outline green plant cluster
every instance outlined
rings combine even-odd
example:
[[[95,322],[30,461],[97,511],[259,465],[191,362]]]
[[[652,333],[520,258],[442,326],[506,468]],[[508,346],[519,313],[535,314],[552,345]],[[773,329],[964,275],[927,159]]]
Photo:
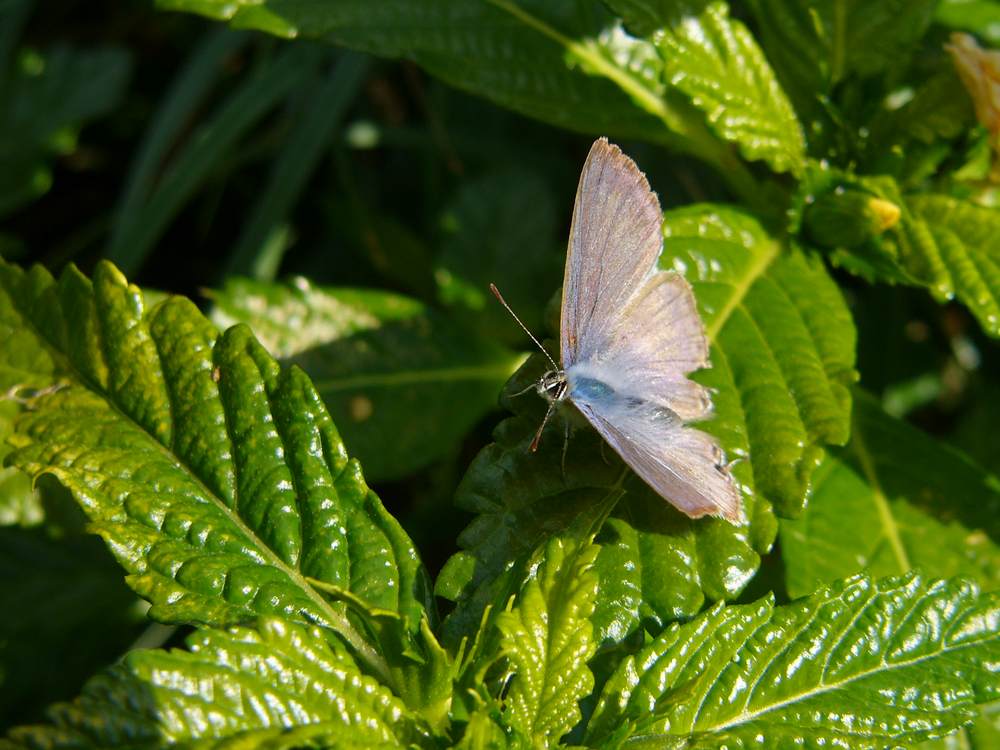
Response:
[[[1000,101],[991,94],[1000,76],[1000,6],[984,0],[161,0],[158,9],[0,0],[0,713],[7,734],[0,748],[691,748],[1000,748],[1000,368]],[[694,376],[712,389],[715,415],[700,426],[720,440],[744,495],[746,523],[683,517],[630,472],[591,429],[574,429],[565,450],[558,417],[534,454],[527,449],[547,405],[530,388],[547,366],[488,296],[494,280],[533,329],[554,337],[564,238],[576,176],[591,138],[607,134],[646,169],[664,204],[662,267],[683,273],[693,287],[711,345],[711,367]],[[64,31],[107,10],[98,35]],[[179,63],[164,77],[164,49]]]

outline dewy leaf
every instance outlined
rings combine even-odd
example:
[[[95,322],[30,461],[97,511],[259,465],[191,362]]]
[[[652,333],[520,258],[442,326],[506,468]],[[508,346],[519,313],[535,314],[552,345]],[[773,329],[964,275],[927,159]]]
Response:
[[[686,748],[765,746],[778,749],[808,746],[895,747],[952,732],[975,716],[975,707],[1000,697],[1000,603],[994,594],[980,594],[975,585],[962,580],[926,581],[913,574],[876,582],[865,576],[848,579],[791,604],[775,608],[769,600],[742,606],[717,606],[687,624],[672,626],[634,656],[625,659],[605,685],[588,727],[586,740],[592,747],[619,731],[663,743],[683,741]]]
[[[884,413],[870,396],[855,391],[855,411],[851,442],[845,448],[831,449],[816,472],[809,502],[801,518],[781,521],[781,547],[788,592],[792,597],[810,593],[817,587],[866,569],[876,576],[903,573],[914,567],[946,576],[962,575],[973,578],[986,590],[1000,589],[1000,547],[992,540],[1000,537],[1000,481],[976,466],[963,455]]]
[[[601,644],[618,643],[644,621],[654,625],[696,614],[706,601],[736,597],[759,565],[759,553],[768,550],[777,530],[771,503],[785,516],[799,512],[823,444],[847,442],[850,423],[850,384],[854,379],[854,326],[839,291],[819,260],[794,249],[784,250],[752,217],[732,209],[703,205],[666,213],[664,225],[665,243],[660,266],[682,271],[694,287],[712,345],[712,367],[697,378],[714,389],[715,417],[698,427],[715,434],[734,463],[733,473],[744,489],[749,526],[737,527],[715,519],[690,520],[670,507],[643,482],[629,473],[624,496],[598,538],[602,548],[596,566],[603,593],[593,617]],[[508,383],[503,404],[517,415],[497,427],[494,443],[480,452],[457,491],[456,503],[478,516],[458,539],[464,551],[454,557],[437,581],[438,591],[461,602],[446,626],[447,638],[456,640],[475,631],[483,608],[499,594],[490,590],[512,561],[528,553],[618,483],[623,468],[614,451],[568,409],[551,423],[536,454],[527,449],[546,407],[530,387],[547,367],[537,355]]]
[[[230,278],[222,290],[211,295],[215,303],[212,318],[221,329],[238,322],[248,323],[262,343],[283,362],[300,365],[314,382],[350,450],[362,462],[370,479],[383,480],[401,477],[450,451],[476,422],[495,406],[496,394],[523,358],[413,299],[387,292],[318,287],[299,277],[287,283],[270,283]]]
[[[903,225],[895,235],[902,263],[911,273],[928,286],[934,296],[940,300],[956,297],[968,307],[987,333],[995,337],[1000,335],[1000,214],[994,209],[980,206],[948,196],[928,194],[908,196],[906,202],[909,212],[904,215]]]
[[[367,668],[389,681],[391,668],[348,620],[343,610],[306,583],[306,576],[343,588],[373,606],[400,613],[413,632],[430,612],[426,574],[408,537],[365,484],[358,461],[349,459],[332,421],[307,377],[297,367],[282,371],[243,325],[219,335],[187,299],[169,298],[146,312],[141,294],[109,264],[101,263],[91,282],[70,266],[56,283],[46,272],[0,264],[0,296],[6,296],[21,317],[21,327],[35,336],[61,370],[62,388],[37,397],[18,423],[13,463],[34,475],[52,474],[72,492],[128,574],[129,585],[152,603],[151,615],[165,621],[225,625],[272,613],[334,629],[348,642]]]
[[[198,630],[188,638],[189,651],[136,650],[127,655],[122,664],[91,680],[74,703],[55,705],[49,712],[50,726],[16,728],[10,738],[26,747],[140,747],[231,740],[249,744],[290,731],[300,737],[322,737],[328,747],[346,741],[362,746],[404,746],[424,733],[419,722],[389,690],[362,672],[338,642],[328,642],[319,628],[306,628],[276,617],[263,617],[254,628],[241,626],[225,630]]]
[[[704,111],[711,125],[724,139],[736,143],[747,160],[765,160],[775,171],[799,173],[804,165],[805,141],[795,114],[767,61],[752,35],[740,21],[730,18],[726,3],[714,2],[698,15],[684,18],[655,38],[664,60],[664,73],[668,82],[687,95],[695,106]]]
[[[592,569],[599,547],[589,542],[581,543],[568,537],[553,537],[529,566],[529,574],[511,608],[498,617],[497,624],[502,633],[501,648],[508,661],[512,675],[505,697],[504,723],[532,740],[532,745],[544,747],[555,743],[581,719],[578,702],[593,691],[594,679],[587,663],[598,647],[589,618],[593,611],[599,582]]]

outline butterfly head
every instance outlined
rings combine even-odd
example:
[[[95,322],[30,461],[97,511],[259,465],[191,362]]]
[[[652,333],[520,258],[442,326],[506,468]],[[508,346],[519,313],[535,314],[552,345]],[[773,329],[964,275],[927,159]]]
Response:
[[[559,401],[565,398],[568,390],[568,383],[564,370],[553,370],[545,373],[536,384],[536,391],[549,402]]]

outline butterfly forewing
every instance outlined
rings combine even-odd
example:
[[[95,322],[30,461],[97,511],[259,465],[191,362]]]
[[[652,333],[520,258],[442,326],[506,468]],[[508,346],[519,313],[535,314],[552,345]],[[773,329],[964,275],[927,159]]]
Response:
[[[653,267],[662,246],[661,230],[662,216],[658,200],[645,177],[621,150],[602,138],[593,144],[582,171],[575,202],[565,271],[561,320],[561,353],[563,366],[567,368],[581,359],[591,359],[606,347],[623,308]]]

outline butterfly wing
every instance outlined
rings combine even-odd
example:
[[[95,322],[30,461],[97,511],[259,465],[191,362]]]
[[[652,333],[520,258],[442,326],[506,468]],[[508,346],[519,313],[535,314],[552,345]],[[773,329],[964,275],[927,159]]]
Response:
[[[593,146],[582,171],[575,204],[564,282],[561,328],[561,354],[569,385],[569,397],[604,438],[653,489],[691,518],[716,514],[738,524],[742,518],[740,493],[723,464],[722,452],[714,438],[683,423],[708,416],[712,404],[706,389],[685,377],[691,372],[707,366],[709,346],[690,285],[676,273],[654,271],[662,246],[660,205],[642,172],[617,147],[600,138]]]
[[[609,328],[603,350],[590,360],[582,360],[569,369],[584,374],[596,367],[601,371],[600,379],[618,392],[631,395],[674,412],[685,422],[707,418],[711,412],[711,401],[708,390],[686,377],[690,372],[709,366],[709,345],[691,287],[684,278],[672,272],[659,272],[647,278]]]
[[[561,357],[565,369],[578,361],[590,359],[605,349],[621,313],[632,296],[652,270],[662,246],[661,228],[662,215],[658,199],[633,161],[602,137],[593,144],[582,171],[575,202],[564,279],[561,319]]]
[[[603,437],[622,457],[634,471],[660,495],[689,517],[698,518],[706,515],[719,516],[735,524],[743,522],[740,493],[722,460],[722,452],[714,438],[701,431],[685,426],[678,415],[657,405],[628,398],[601,396],[589,398],[585,394],[571,391],[570,396],[574,403]]]

